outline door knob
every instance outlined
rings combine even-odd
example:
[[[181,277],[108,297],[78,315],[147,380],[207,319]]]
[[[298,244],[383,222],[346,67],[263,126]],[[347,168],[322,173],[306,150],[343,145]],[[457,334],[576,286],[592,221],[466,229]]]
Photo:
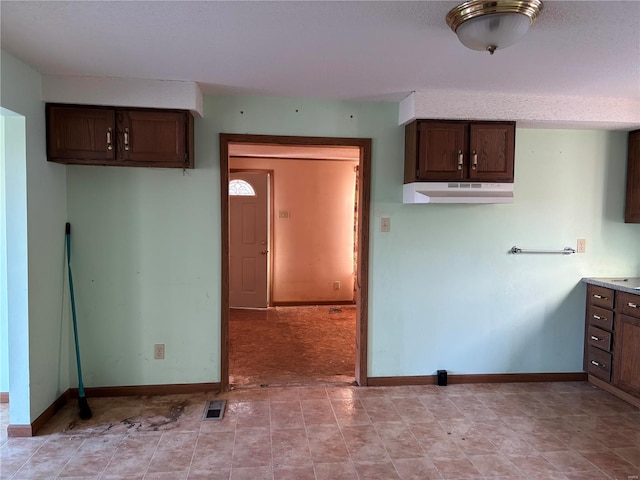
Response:
[[[266,255],[268,252],[268,250],[261,250],[261,251],[260,253],[264,255]]]

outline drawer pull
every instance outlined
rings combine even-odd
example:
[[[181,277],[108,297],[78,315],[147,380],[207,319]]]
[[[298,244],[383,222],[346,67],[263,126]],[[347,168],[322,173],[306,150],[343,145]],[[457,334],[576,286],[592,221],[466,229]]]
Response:
[[[606,367],[605,366],[605,364],[602,364],[594,360],[592,360],[591,363],[592,364],[595,366],[602,368]]]
[[[593,294],[593,297],[599,299],[607,300],[608,298],[609,297],[605,297],[598,294]]]
[[[627,305],[632,308],[638,308],[638,305],[634,303],[630,302],[628,302]]]
[[[592,334],[590,338],[595,341],[600,341],[602,340],[598,337],[593,335]]]
[[[607,319],[606,317],[602,317],[596,314],[595,315],[594,313],[593,318],[597,320],[601,320],[606,321]]]

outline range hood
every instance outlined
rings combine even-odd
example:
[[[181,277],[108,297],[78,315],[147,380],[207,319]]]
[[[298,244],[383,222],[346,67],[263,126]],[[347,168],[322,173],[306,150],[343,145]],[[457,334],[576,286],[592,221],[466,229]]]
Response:
[[[410,204],[437,203],[443,204],[496,204],[513,203],[513,183],[482,183],[460,182],[414,182],[403,185],[403,204]]]

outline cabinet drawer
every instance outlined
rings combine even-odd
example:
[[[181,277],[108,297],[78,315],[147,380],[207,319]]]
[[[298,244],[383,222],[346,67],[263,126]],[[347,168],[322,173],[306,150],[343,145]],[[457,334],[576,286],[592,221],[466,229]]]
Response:
[[[611,363],[612,355],[595,347],[589,346],[588,350],[587,363],[588,373],[597,377],[609,383],[611,379]]]
[[[597,306],[589,304],[587,308],[587,318],[588,324],[607,330],[612,331],[613,329],[613,322],[614,312],[610,310],[607,310]]]
[[[618,292],[617,299],[617,310],[621,313],[636,317],[640,317],[640,295],[636,295],[625,292]]]
[[[608,309],[613,309],[614,305],[614,291],[610,289],[593,285],[589,285],[588,292],[588,303],[594,305],[602,307]]]
[[[590,346],[593,346],[609,352],[611,351],[611,333],[601,329],[593,326],[589,326],[587,334],[587,341]]]

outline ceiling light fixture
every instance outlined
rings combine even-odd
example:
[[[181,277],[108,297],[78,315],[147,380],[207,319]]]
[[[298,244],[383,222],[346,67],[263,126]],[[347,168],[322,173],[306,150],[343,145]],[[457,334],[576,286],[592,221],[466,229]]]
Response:
[[[527,33],[529,26],[533,24],[543,7],[542,0],[499,0],[495,1],[479,0],[471,0],[458,5],[447,14],[446,20],[448,25],[457,35],[462,44],[473,50],[487,50],[492,55],[496,49],[505,48],[517,42]]]

